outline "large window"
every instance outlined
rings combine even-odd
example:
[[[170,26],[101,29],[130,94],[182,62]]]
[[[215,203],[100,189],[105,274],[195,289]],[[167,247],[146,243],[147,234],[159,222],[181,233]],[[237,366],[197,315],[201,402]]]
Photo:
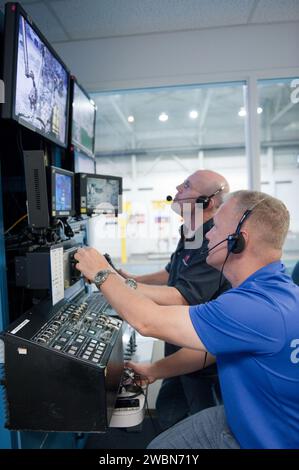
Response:
[[[290,230],[284,248],[284,260],[290,272],[295,264],[299,259],[299,219],[298,198],[299,176],[299,78],[263,80],[258,82],[260,117],[261,155],[261,187],[263,191],[279,198],[286,204],[290,212],[291,218]]]
[[[118,174],[124,177],[124,199],[129,209],[127,246],[129,254],[148,253],[159,254],[172,252],[178,237],[177,231],[178,221],[164,200],[167,194],[175,194],[176,186],[192,173],[201,168],[212,169],[221,173],[229,180],[232,190],[247,188],[247,180],[244,120],[244,82],[166,88],[114,93],[99,93],[92,96],[98,107],[96,131],[97,172]]]

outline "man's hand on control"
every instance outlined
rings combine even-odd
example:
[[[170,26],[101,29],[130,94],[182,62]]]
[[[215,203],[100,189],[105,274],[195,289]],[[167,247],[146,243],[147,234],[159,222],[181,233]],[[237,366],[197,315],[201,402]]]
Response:
[[[139,377],[140,375],[140,380],[142,385],[148,385],[153,383],[158,379],[154,375],[152,371],[152,364],[150,363],[138,363],[130,361],[125,363],[125,367],[129,368],[133,370],[136,375],[137,373]]]
[[[105,257],[101,254],[94,248],[79,248],[74,256],[74,257],[78,262],[75,267],[80,271],[87,280],[93,282],[95,275],[101,270],[108,269],[112,269]]]
[[[135,276],[129,273],[128,273],[122,269],[120,269],[122,268],[118,269],[118,273],[125,279],[135,279]]]

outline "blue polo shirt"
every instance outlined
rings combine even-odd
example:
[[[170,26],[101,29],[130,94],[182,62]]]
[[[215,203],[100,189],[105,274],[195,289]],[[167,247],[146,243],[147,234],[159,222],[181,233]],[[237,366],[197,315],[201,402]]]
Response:
[[[190,307],[190,318],[197,333],[209,352],[216,356],[223,398],[228,424],[237,440],[242,448],[299,448],[299,289],[285,272],[282,262],[274,262],[258,270],[245,280],[241,285],[226,292],[215,300],[204,304]]]

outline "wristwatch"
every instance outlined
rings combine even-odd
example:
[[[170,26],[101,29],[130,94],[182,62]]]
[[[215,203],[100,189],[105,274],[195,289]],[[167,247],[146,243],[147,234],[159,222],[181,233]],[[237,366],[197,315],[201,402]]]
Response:
[[[137,283],[134,279],[130,278],[128,278],[125,280],[125,284],[126,284],[132,288],[136,290],[137,288]]]
[[[98,289],[100,289],[101,285],[105,282],[110,274],[116,274],[115,272],[109,269],[103,269],[105,270],[100,270],[95,276],[93,281]]]

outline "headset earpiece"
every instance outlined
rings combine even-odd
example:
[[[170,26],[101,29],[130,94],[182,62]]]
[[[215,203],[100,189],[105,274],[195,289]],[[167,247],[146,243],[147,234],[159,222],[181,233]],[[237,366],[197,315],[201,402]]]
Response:
[[[242,233],[235,233],[228,236],[228,251],[229,253],[238,254],[242,252],[245,248],[245,239]]]
[[[217,189],[214,193],[209,196],[202,195],[200,196],[196,199],[196,203],[202,204],[203,208],[203,209],[207,209],[212,198],[216,195],[221,192],[225,189],[225,185],[222,184],[220,188]]]
[[[204,209],[205,209],[209,206],[210,200],[212,196],[200,196],[196,199],[196,203],[202,204],[203,208]]]

